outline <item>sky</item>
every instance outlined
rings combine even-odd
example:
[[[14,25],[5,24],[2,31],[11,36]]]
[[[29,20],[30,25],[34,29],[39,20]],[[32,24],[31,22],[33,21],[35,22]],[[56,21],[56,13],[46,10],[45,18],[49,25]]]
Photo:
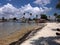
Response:
[[[25,16],[27,18],[31,17],[32,18],[36,17],[37,14],[39,19],[40,14],[45,14],[49,16],[49,15],[52,16],[53,16],[53,15],[56,11],[59,15],[60,14],[60,10],[56,9],[56,5],[58,2],[58,0],[0,0],[0,18],[4,17],[7,18],[14,18],[12,17],[23,18],[21,17]],[[31,13],[32,13],[32,16],[28,15]],[[24,15],[23,14],[23,13],[27,13]]]

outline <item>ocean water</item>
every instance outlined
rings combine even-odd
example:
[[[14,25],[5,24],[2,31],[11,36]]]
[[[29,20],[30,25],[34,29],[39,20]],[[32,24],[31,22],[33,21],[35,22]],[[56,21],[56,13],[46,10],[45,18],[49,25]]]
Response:
[[[0,38],[10,34],[21,29],[22,28],[27,27],[33,24],[24,23],[12,22],[2,22],[4,23],[0,23]]]

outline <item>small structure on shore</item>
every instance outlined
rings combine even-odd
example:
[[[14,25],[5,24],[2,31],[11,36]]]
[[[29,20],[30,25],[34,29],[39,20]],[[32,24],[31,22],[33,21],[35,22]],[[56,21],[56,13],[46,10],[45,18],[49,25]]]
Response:
[[[45,23],[47,21],[44,19],[36,19],[35,22],[38,23]]]

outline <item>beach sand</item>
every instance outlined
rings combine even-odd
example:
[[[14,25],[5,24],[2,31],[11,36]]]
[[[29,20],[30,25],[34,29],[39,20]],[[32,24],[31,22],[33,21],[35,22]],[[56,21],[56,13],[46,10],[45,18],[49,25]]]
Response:
[[[46,26],[40,30],[35,34],[36,35],[31,38],[23,42],[21,45],[60,45],[60,35],[58,36],[57,37],[56,32],[59,32],[53,29],[60,28],[60,23],[45,23],[48,25]]]
[[[23,34],[25,34],[30,31],[41,27],[40,25],[31,25],[33,26],[29,25],[31,26],[24,27],[20,30],[18,31],[14,31],[16,32],[9,34],[11,35],[5,36],[7,37],[0,38],[0,45],[8,45],[13,42],[18,40],[19,39],[25,35]]]

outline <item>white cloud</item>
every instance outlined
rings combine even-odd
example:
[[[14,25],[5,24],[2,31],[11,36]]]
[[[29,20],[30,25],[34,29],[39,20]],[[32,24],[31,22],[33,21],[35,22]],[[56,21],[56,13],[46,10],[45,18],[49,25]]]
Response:
[[[32,13],[32,17],[30,18],[35,17],[35,15],[40,15],[41,13],[45,13],[51,10],[51,8],[43,7],[44,8],[40,7],[33,7],[29,4],[25,5],[26,6],[21,6],[21,8],[16,8],[11,4],[8,3],[2,7],[0,7],[0,17],[5,16],[3,17],[9,18],[18,17],[18,18],[22,17],[24,12],[26,13],[25,17],[28,18],[31,16],[28,14]]]
[[[51,10],[53,8],[43,7],[33,7],[29,4],[24,6],[23,6],[20,8],[21,12],[27,12],[25,13],[29,12],[27,15],[26,13],[27,16],[26,17],[30,16],[29,15],[29,13],[33,13],[31,14],[34,16],[42,14],[40,13],[45,13]]]
[[[39,5],[45,5],[50,4],[50,0],[37,0],[33,2]]]
[[[7,5],[4,5],[3,7],[0,7],[0,15],[4,16],[4,17],[6,17],[6,18],[10,18],[10,17],[12,18],[15,17],[17,15],[17,13],[20,14],[18,13],[19,12],[19,9],[15,8],[12,4],[7,3]],[[19,16],[19,15],[18,15]],[[12,16],[12,17],[11,16]]]

